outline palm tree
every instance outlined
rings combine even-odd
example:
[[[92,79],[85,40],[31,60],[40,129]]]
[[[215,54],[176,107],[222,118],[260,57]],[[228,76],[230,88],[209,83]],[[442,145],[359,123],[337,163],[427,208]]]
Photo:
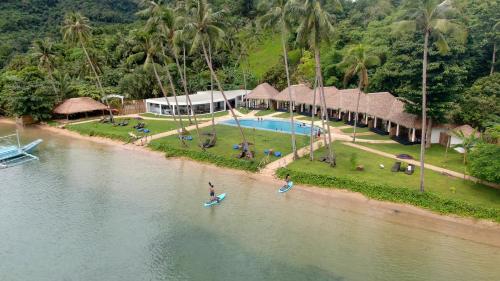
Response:
[[[64,23],[62,29],[63,39],[68,42],[75,45],[79,44],[83,50],[87,59],[88,64],[89,64],[97,82],[97,85],[100,91],[103,98],[106,96],[100,80],[100,78],[87,50],[86,45],[90,40],[91,34],[91,29],[89,19],[78,13],[73,12],[66,15],[64,19]],[[105,99],[108,109],[110,117],[110,121],[114,122],[113,114],[110,106],[107,99]]]
[[[353,142],[357,141],[356,140],[356,131],[359,112],[359,107],[361,92],[368,86],[369,82],[368,72],[368,68],[379,64],[380,60],[378,56],[372,55],[368,53],[364,45],[360,44],[349,49],[346,55],[340,65],[346,67],[346,71],[344,77],[344,86],[351,80],[353,76],[358,75],[358,93],[356,107],[356,115],[354,119]]]
[[[424,45],[422,75],[422,131],[421,135],[420,170],[420,191],[424,193],[424,159],[426,146],[430,146],[430,134],[431,130],[427,130],[427,126],[432,127],[432,119],[427,120],[427,79],[428,59],[429,39],[431,35],[436,38],[436,45],[442,54],[449,52],[449,47],[445,35],[449,34],[458,39],[465,40],[465,31],[456,23],[449,18],[456,12],[450,0],[415,0],[409,2],[408,13],[411,19],[398,22],[395,26],[398,31],[420,31],[424,36]]]
[[[211,74],[211,76],[215,81],[236,123],[241,135],[243,142],[244,150],[248,150],[248,142],[240,125],[240,123],[234,111],[225,94],[222,86],[213,68],[212,61],[209,55],[206,44],[208,43],[210,48],[213,41],[224,36],[224,31],[216,24],[215,19],[216,15],[213,13],[206,0],[197,0],[196,4],[193,8],[192,13],[193,16],[192,21],[186,24],[187,30],[192,31],[194,35],[191,50],[192,52],[201,46],[204,57]],[[247,151],[250,158],[253,157],[249,151]]]
[[[475,128],[472,133],[470,135],[466,135],[462,130],[453,131],[453,134],[459,138],[460,139],[460,143],[450,146],[453,148],[460,148],[464,151],[463,154],[463,163],[467,165],[467,157],[470,151],[480,142],[481,138],[477,135],[477,131]]]
[[[323,9],[321,0],[305,0],[301,9],[297,13],[304,15],[298,28],[297,41],[303,45],[307,44],[314,49],[315,57],[317,84],[318,89],[319,87],[319,93],[322,115],[321,113],[322,118],[325,118],[328,137],[328,155],[330,164],[332,167],[336,166],[336,158],[333,151],[333,145],[328,115],[327,113],[322,72],[321,68],[320,49],[321,43],[324,41],[328,41],[334,30],[332,22],[333,20],[333,16]],[[329,4],[332,4],[340,7],[340,3],[336,0],[335,0]]]
[[[161,49],[163,53],[163,58],[167,59],[166,52],[166,45],[172,46],[170,39],[173,37],[174,27],[175,18],[173,10],[163,4],[152,1],[148,2],[149,7],[144,11],[139,12],[140,15],[147,15],[148,17],[145,28],[151,32],[155,32],[158,37]],[[174,98],[175,104],[177,109],[177,113],[173,110],[173,115],[178,114],[182,131],[185,132],[184,124],[179,109],[179,105],[176,92],[168,65],[167,63],[166,71],[169,82]],[[166,44],[163,44],[165,40]]]
[[[492,76],[495,71],[496,58],[497,46],[498,40],[499,42],[500,34],[499,36],[500,30],[500,21],[493,26],[492,31],[493,35],[492,36],[493,45],[492,60],[490,72],[490,76],[491,74]]]
[[[281,37],[281,41],[286,74],[287,80],[289,104],[289,109],[291,125],[291,140],[294,159],[298,158],[296,143],[295,128],[293,106],[291,83],[288,59],[288,55],[286,39],[291,27],[289,19],[291,16],[296,17],[299,15],[295,14],[291,15],[292,11],[296,11],[296,9],[290,9],[291,1],[285,0],[274,0],[269,2],[270,7],[266,7],[267,13],[260,18],[260,21],[263,26],[268,28],[273,27],[277,27],[280,29]]]
[[[38,62],[38,69],[46,71],[51,84],[55,95],[60,97],[54,80],[53,73],[55,67],[56,53],[53,47],[53,43],[51,39],[47,38],[41,40],[39,39],[34,41],[33,47],[33,51],[32,55]]]
[[[158,38],[161,38],[154,33],[148,32],[142,32],[137,35],[135,40],[136,42],[134,50],[136,52],[127,58],[127,63],[134,63],[142,61],[145,68],[152,66],[154,75],[157,82],[164,96],[168,106],[172,112],[173,119],[177,124],[177,116],[168,98],[168,94],[164,87],[159,74],[156,66],[155,57],[163,58],[161,43]],[[183,129],[182,123],[179,119],[179,126],[177,129],[179,138],[181,142],[185,147],[186,144],[183,137],[182,139]],[[172,85],[171,77],[168,74],[170,84]],[[169,68],[166,65],[165,68]],[[175,89],[172,87],[173,91]]]

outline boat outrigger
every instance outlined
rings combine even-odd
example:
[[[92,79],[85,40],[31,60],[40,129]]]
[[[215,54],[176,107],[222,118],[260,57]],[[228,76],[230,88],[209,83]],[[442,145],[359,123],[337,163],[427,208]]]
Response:
[[[7,168],[20,165],[29,162],[40,159],[38,157],[33,155],[32,153],[43,140],[42,139],[38,139],[24,146],[21,146],[18,130],[17,133],[1,137],[0,136],[0,141],[4,141],[15,137],[17,140],[17,145],[13,145],[3,146],[0,143],[0,168]]]

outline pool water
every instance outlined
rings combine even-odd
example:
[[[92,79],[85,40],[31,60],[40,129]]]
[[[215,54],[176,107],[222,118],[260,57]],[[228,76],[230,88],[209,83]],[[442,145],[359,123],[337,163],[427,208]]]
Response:
[[[260,120],[260,121],[253,119],[240,119],[240,126],[247,128],[255,128],[255,129],[272,131],[286,133],[291,134],[291,122],[287,121],[275,120]],[[310,124],[306,123],[302,121],[295,121],[295,133],[302,135],[310,135],[311,128]],[[236,126],[236,121],[233,119],[221,122],[221,124]],[[315,134],[321,128],[315,127]]]

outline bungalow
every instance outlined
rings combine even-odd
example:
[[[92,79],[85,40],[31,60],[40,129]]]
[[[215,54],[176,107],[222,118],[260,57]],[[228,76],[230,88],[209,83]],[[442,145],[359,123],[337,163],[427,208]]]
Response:
[[[217,91],[213,91],[213,101],[211,91],[203,91],[189,96],[192,103],[192,108],[190,107],[186,96],[177,96],[178,107],[176,104],[174,97],[148,99],[145,101],[146,105],[146,112],[161,115],[182,115],[205,114],[215,112],[226,111],[227,109],[224,98],[221,92]],[[228,91],[224,91],[229,103],[233,107],[238,107],[243,104],[243,100],[248,91],[246,90],[230,90]],[[170,102],[170,108],[168,105]]]
[[[292,99],[292,110],[296,110],[295,106],[298,104],[296,101],[304,98],[309,95],[312,90],[304,84],[294,85],[290,86]],[[289,90],[290,89],[286,88],[273,98],[276,103],[276,109],[283,111],[288,111],[290,104]]]
[[[280,93],[274,87],[267,83],[264,83],[259,85],[247,95],[246,95],[245,99],[247,108],[258,109],[265,109],[276,108],[274,102],[274,98]]]

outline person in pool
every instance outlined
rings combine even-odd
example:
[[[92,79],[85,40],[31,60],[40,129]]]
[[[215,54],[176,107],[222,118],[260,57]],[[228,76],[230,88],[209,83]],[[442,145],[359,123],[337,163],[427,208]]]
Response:
[[[215,192],[214,185],[210,182],[208,183],[210,187],[209,186],[210,200],[211,202],[215,201],[219,202],[219,198],[215,196]]]

